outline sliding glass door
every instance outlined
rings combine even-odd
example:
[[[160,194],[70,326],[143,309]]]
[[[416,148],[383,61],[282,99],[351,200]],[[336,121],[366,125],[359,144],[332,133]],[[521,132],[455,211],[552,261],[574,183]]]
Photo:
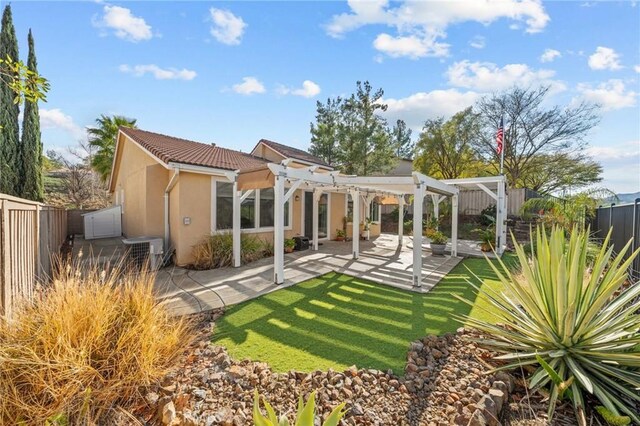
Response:
[[[329,213],[328,202],[328,193],[323,193],[320,198],[318,206],[318,233],[319,239],[327,238],[328,234],[328,217]],[[311,240],[313,237],[313,192],[304,192],[304,235]]]

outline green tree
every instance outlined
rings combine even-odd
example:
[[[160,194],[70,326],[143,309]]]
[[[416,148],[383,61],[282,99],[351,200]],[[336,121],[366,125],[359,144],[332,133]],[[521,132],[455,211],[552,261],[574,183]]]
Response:
[[[115,115],[109,116],[103,114],[96,121],[96,126],[87,129],[89,143],[90,147],[95,149],[96,153],[91,160],[91,164],[103,181],[107,181],[110,175],[119,126],[136,128],[136,119],[132,119],[122,116]]]
[[[500,122],[504,117],[504,171],[510,186],[517,185],[527,172],[535,172],[529,165],[540,155],[560,152],[577,153],[586,146],[585,138],[589,132],[599,121],[599,106],[584,102],[574,106],[548,106],[549,85],[536,88],[521,88],[517,87],[482,98],[475,106],[475,111],[480,114],[482,121],[482,129],[475,143],[476,152],[493,166],[496,173],[499,169],[499,156],[496,149],[496,133]]]
[[[551,154],[539,154],[532,159],[516,185],[534,190],[544,194],[565,190],[573,191],[602,181],[602,166],[591,158],[582,154],[555,153]]]
[[[480,130],[480,121],[478,115],[473,112],[471,107],[457,113],[446,122],[443,117],[426,121],[416,145],[416,156],[414,162],[415,169],[430,176],[447,179],[475,176],[482,174],[483,163],[476,157],[473,146]]]
[[[19,106],[16,100],[16,94],[9,84],[0,84],[0,192],[18,196],[20,189],[19,179],[22,169],[19,159]],[[18,59],[18,44],[12,18],[11,6],[7,5],[3,12],[0,34],[0,58],[11,62]],[[3,72],[9,80],[19,79],[19,74],[11,68]]]
[[[337,160],[337,144],[341,110],[342,106],[342,99],[339,97],[335,99],[328,98],[326,104],[322,104],[319,100],[317,103],[316,123],[311,123],[311,144],[309,152],[319,157],[328,164],[334,164]]]
[[[338,154],[339,163],[343,172],[348,174],[367,175],[387,172],[393,167],[396,160],[396,148],[393,143],[386,120],[379,114],[387,110],[387,105],[381,102],[384,92],[381,88],[374,92],[372,87],[368,81],[363,82],[357,81],[357,91],[343,102],[341,110],[341,118],[338,133]]]
[[[396,147],[396,156],[399,158],[404,158],[413,159],[415,152],[415,145],[411,139],[412,131],[403,120],[397,120],[391,131],[392,142]]]
[[[22,184],[21,197],[37,201],[42,201],[44,192],[43,179],[43,152],[41,138],[39,112],[37,100],[33,101],[25,100],[24,113],[22,131],[22,142],[20,145],[20,161],[23,173],[20,177]],[[29,30],[28,39],[28,49],[29,47],[27,66],[30,71],[37,74],[37,62],[34,47],[34,42],[31,30]]]

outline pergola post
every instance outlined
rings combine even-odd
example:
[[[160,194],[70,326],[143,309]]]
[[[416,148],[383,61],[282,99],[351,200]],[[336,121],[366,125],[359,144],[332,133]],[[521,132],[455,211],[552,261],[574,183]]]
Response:
[[[440,199],[440,195],[436,194],[432,194],[431,196],[433,204],[433,212],[434,216],[438,222],[436,229],[437,231],[439,228],[439,205],[441,200]]]
[[[284,281],[284,202],[284,178],[277,174],[274,177],[274,284],[282,284]]]
[[[422,183],[418,182],[414,188],[413,213],[413,287],[421,287],[422,273],[422,244],[423,240],[422,229],[423,204],[424,198],[424,189]]]
[[[319,200],[322,194],[321,190],[317,188],[313,189],[312,204],[312,248],[314,251],[318,251],[319,219]]]
[[[235,268],[241,266],[241,194],[239,190],[237,181],[233,182],[232,213],[232,235],[233,257],[233,264]]]
[[[353,259],[359,259],[359,243],[360,235],[359,231],[360,213],[360,198],[359,191],[355,190],[350,191],[353,203],[352,224],[353,228],[352,237],[352,245]]]
[[[457,257],[458,239],[458,194],[452,196],[451,203],[452,201],[452,213],[451,236],[451,257]]]
[[[403,223],[404,215],[404,196],[398,196],[398,245],[402,246],[403,242],[403,238],[404,222]]]

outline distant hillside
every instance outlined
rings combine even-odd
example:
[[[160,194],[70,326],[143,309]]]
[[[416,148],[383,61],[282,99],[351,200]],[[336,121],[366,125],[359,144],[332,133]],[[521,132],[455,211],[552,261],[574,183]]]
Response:
[[[616,194],[616,195],[618,199],[616,200],[612,198],[607,199],[607,202],[614,202],[617,204],[621,204],[632,203],[634,202],[636,198],[640,198],[640,192],[636,192],[634,193],[624,193]]]

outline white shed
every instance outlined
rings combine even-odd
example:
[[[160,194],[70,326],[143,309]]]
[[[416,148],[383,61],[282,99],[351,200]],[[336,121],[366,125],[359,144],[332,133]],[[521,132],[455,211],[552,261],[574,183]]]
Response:
[[[120,205],[111,207],[87,213],[83,215],[84,221],[84,238],[88,240],[93,239],[120,237],[122,233],[121,222],[122,215]]]

